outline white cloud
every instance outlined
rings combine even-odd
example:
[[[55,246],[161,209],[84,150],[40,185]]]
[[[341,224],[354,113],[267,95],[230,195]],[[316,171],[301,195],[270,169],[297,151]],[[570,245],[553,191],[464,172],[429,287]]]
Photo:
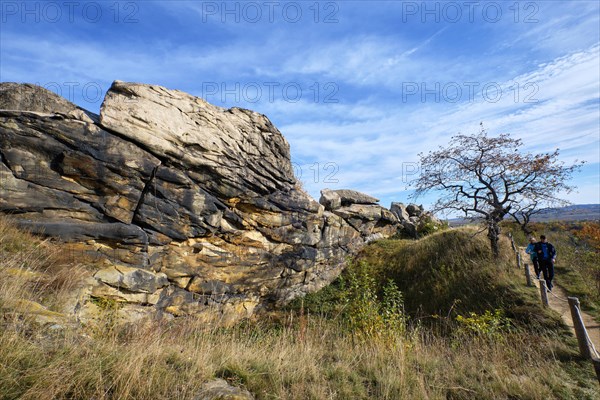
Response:
[[[403,164],[416,161],[416,154],[446,144],[452,133],[475,131],[482,120],[491,133],[508,132],[523,139],[529,151],[550,151],[560,146],[564,160],[585,159],[593,163],[600,162],[599,146],[600,58],[598,40],[598,2],[540,3],[537,24],[514,24],[506,17],[501,23],[476,26],[456,24],[391,26],[378,30],[377,21],[366,21],[360,10],[344,14],[339,26],[324,27],[313,25],[298,26],[231,24],[215,23],[189,27],[189,12],[198,20],[199,6],[192,2],[176,2],[167,6],[158,3],[166,17],[182,23],[173,27],[181,30],[178,39],[206,32],[195,40],[166,39],[161,35],[149,37],[147,43],[140,42],[137,30],[124,32],[123,41],[105,42],[100,35],[92,38],[72,36],[60,29],[52,29],[42,36],[31,32],[3,29],[0,41],[2,79],[45,83],[53,81],[99,82],[104,89],[115,79],[154,83],[202,95],[202,82],[300,82],[304,84],[333,82],[338,86],[337,103],[325,103],[322,94],[317,101],[306,95],[298,102],[286,102],[279,96],[272,102],[264,96],[258,103],[229,104],[253,108],[268,115],[290,141],[294,159],[305,163],[303,177],[314,178],[309,166],[318,161],[321,168],[329,161],[339,166],[337,187],[350,187],[384,197],[404,196],[402,177]],[[451,104],[444,95],[437,103],[429,94],[422,103],[420,93],[403,99],[403,83],[424,83],[428,89],[455,83],[463,88],[461,100]],[[486,102],[478,90],[471,99],[466,91],[465,82],[478,82],[479,87],[496,82],[501,86],[503,95],[497,103]],[[322,181],[322,171],[317,182],[307,182],[308,189],[317,197],[319,189],[332,184]],[[584,188],[586,199],[598,199],[597,185],[592,182]],[[481,38],[473,36],[481,35],[483,44],[491,44],[481,52],[473,51],[471,45]],[[381,12],[360,3],[357,7],[369,8],[371,18]],[[538,102],[524,103],[525,95],[532,95]],[[134,44],[127,41],[129,37],[138,37]],[[520,97],[515,101],[516,83]],[[399,12],[396,4],[389,12]]]
[[[435,149],[437,145],[445,145],[451,135],[460,132],[468,133],[478,129],[479,122],[483,121],[491,134],[506,132],[523,139],[527,149],[531,151],[551,151],[558,147],[562,149],[562,159],[568,162],[578,159],[594,163],[600,162],[600,123],[598,71],[600,67],[599,45],[595,45],[584,51],[562,57],[499,85],[508,92],[496,103],[479,100],[458,105],[448,104],[423,104],[416,110],[404,112],[401,104],[381,104],[378,109],[387,111],[385,116],[378,115],[370,120],[344,124],[322,121],[285,125],[280,128],[292,145],[292,153],[302,159],[335,162],[339,167],[340,186],[356,188],[388,199],[396,193],[400,195],[404,186],[401,181],[404,163],[415,161],[417,152]],[[514,91],[507,90],[515,82],[537,84],[540,90],[536,95],[537,102],[529,103],[515,102]],[[598,191],[584,188],[585,196],[577,195],[589,202],[600,202]],[[318,190],[326,186],[321,182],[306,182],[307,187],[314,196],[318,196]]]

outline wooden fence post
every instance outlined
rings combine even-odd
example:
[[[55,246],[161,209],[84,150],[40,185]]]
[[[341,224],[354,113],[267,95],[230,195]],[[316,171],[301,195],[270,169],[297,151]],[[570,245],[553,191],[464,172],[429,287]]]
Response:
[[[516,256],[517,265],[518,269],[521,269],[522,261],[520,253],[517,253]]]
[[[600,384],[600,359],[594,358],[592,358],[592,361],[594,365],[595,371],[599,382]]]
[[[524,265],[524,267],[525,273],[527,285],[529,287],[533,286],[532,282],[531,277],[529,266],[526,262]]]
[[[587,359],[591,359],[592,357],[590,347],[588,342],[587,335],[583,321],[580,314],[579,309],[580,304],[578,298],[574,297],[568,297],[568,301],[570,308],[572,318],[581,356]]]
[[[515,245],[512,233],[509,232],[508,235],[511,241],[511,244],[513,251],[517,252],[516,246]]]
[[[539,279],[539,283],[540,291],[542,302],[545,307],[547,307],[549,306],[548,299],[546,281],[543,279]]]

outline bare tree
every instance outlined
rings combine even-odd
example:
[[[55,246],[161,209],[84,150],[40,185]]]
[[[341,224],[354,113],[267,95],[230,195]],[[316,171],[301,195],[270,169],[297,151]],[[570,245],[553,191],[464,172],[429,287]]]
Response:
[[[572,192],[574,187],[566,184],[574,172],[580,168],[582,163],[566,166],[558,158],[559,153],[558,149],[551,153],[532,154],[521,152],[522,140],[511,138],[509,134],[502,134],[497,137],[489,137],[481,124],[480,132],[473,135],[458,134],[452,138],[449,146],[424,154],[420,153],[421,176],[410,184],[417,189],[412,197],[417,198],[433,190],[438,190],[443,193],[434,206],[434,211],[441,211],[447,214],[456,211],[463,213],[466,218],[484,220],[491,248],[495,257],[499,257],[499,223],[508,215],[520,221],[527,217],[527,223],[541,204],[565,202],[557,196]]]

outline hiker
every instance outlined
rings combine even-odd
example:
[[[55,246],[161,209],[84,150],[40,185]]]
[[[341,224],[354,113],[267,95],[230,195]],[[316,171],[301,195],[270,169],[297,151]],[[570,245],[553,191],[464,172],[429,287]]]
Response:
[[[553,286],[552,281],[554,277],[554,264],[556,260],[556,250],[553,245],[547,242],[545,235],[540,235],[540,241],[534,245],[534,249],[538,259],[540,269],[543,273],[544,278],[547,284],[548,291],[551,291]]]
[[[536,273],[536,278],[539,279],[541,270],[540,271],[540,266],[538,261],[537,254],[535,251],[535,245],[537,242],[535,238],[530,236],[529,240],[529,244],[526,249],[526,253],[530,255],[531,261],[534,267],[535,275]]]

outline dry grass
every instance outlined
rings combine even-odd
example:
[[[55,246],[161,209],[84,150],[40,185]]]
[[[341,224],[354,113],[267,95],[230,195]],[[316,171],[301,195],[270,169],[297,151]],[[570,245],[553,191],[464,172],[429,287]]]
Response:
[[[575,360],[573,351],[549,337],[528,338],[522,335],[510,335],[499,342],[466,337],[461,339],[443,339],[423,332],[381,340],[355,342],[351,334],[340,333],[330,322],[310,317],[308,327],[302,342],[296,326],[276,329],[258,324],[237,327],[231,330],[208,330],[191,320],[161,325],[154,323],[127,329],[98,332],[87,337],[72,332],[35,341],[17,332],[5,330],[0,338],[0,392],[5,399],[192,399],[204,381],[216,376],[229,380],[232,384],[246,387],[260,399],[487,399],[509,398],[530,399],[594,399],[599,393],[591,372]]]
[[[89,273],[89,268],[84,257],[71,258],[67,261],[65,249],[68,245],[56,246],[46,240],[41,240],[27,232],[17,229],[11,217],[0,217],[0,303],[17,299],[24,299],[42,303],[52,310],[60,311],[67,298]]]
[[[27,329],[6,316],[5,309],[0,325],[0,399],[195,399],[204,381],[218,377],[248,389],[259,399],[587,399],[597,399],[600,393],[589,363],[578,360],[574,341],[564,343],[559,334],[535,335],[523,331],[508,333],[500,338],[493,339],[469,335],[439,336],[428,328],[413,326],[405,332],[395,332],[367,340],[342,328],[339,321],[318,316],[266,318],[241,324],[232,328],[207,327],[192,318],[169,321],[147,321],[133,325],[114,326],[113,310],[106,308],[105,325],[76,327],[53,331],[34,325]],[[64,275],[52,280],[61,267],[52,263],[54,246],[15,230],[5,221],[0,221],[1,266],[0,271],[0,302],[22,297],[40,301],[44,298],[57,300],[72,285]],[[18,268],[21,273],[6,279],[7,268]],[[54,293],[46,296],[39,291]]]

